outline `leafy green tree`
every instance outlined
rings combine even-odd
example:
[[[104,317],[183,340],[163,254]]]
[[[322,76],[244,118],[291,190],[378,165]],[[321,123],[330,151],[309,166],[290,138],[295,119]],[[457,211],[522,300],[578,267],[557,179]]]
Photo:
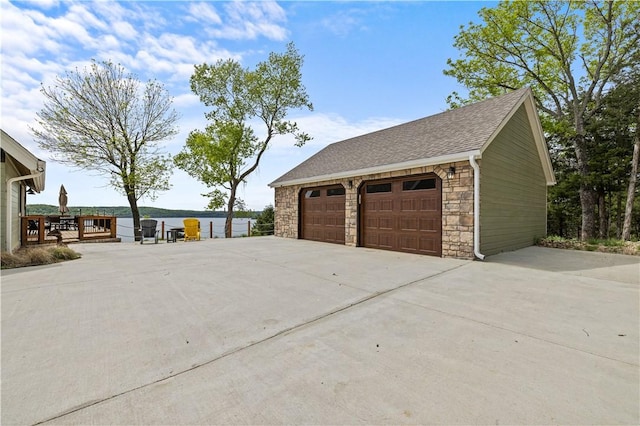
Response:
[[[572,149],[567,148],[566,142],[557,135],[552,135],[546,140],[550,147],[552,164],[557,182],[554,186],[549,187],[548,194],[547,231],[549,235],[556,235],[567,238],[578,238],[580,233],[580,203],[579,194],[580,178],[575,166],[575,155]]]
[[[628,188],[622,236],[622,240],[630,240],[633,221],[633,211],[635,195],[637,189],[638,169],[640,165],[640,108],[638,108],[638,113],[636,117],[634,143],[633,143],[632,166]],[[636,219],[636,228],[638,223]]]
[[[225,227],[225,237],[230,238],[232,234],[231,224],[234,210],[237,206],[237,189],[258,167],[264,153],[275,136],[290,134],[294,136],[297,146],[302,146],[311,137],[299,129],[295,122],[286,119],[290,109],[306,108],[313,110],[307,92],[301,81],[303,58],[296,49],[293,43],[289,43],[285,53],[271,53],[266,61],[258,63],[254,70],[243,68],[236,60],[221,60],[212,65],[204,64],[195,66],[195,71],[190,80],[192,90],[205,105],[213,109],[205,115],[210,122],[204,131],[196,130],[189,135],[184,148],[175,158],[175,165],[214,190],[204,196],[211,198],[207,208],[214,209],[223,207],[226,202],[227,216]],[[263,124],[264,136],[258,138],[250,125],[253,121]]]
[[[617,77],[614,81],[615,85],[604,95],[600,106],[588,124],[587,128],[590,135],[594,140],[591,167],[594,184],[599,189],[600,197],[600,237],[606,237],[606,217],[602,195],[608,192],[610,198],[614,193],[618,193],[619,202],[626,196],[627,200],[625,211],[619,206],[617,213],[618,218],[624,217],[624,224],[617,221],[617,235],[627,241],[630,237],[630,232],[637,178],[640,146],[638,131],[640,124],[640,62],[629,71]]]
[[[275,218],[274,209],[273,205],[267,205],[264,209],[258,216],[255,223],[252,227],[251,234],[253,236],[257,236],[274,235],[274,230]]]
[[[587,136],[586,124],[600,105],[603,95],[613,79],[633,63],[640,45],[640,2],[606,1],[569,2],[537,0],[524,2],[514,1],[502,1],[494,8],[482,8],[479,13],[482,23],[463,26],[453,45],[461,51],[461,59],[449,60],[445,74],[454,77],[470,90],[469,97],[473,100],[483,99],[525,86],[532,87],[539,108],[543,113],[543,125],[548,133],[561,133],[575,153],[576,165],[581,178],[579,191],[581,207],[581,239],[594,237],[596,227],[595,212],[597,193],[589,179],[589,140]],[[455,93],[449,98],[453,107],[459,99]]]
[[[169,178],[171,174],[171,158],[161,152],[161,143],[177,134],[176,123],[179,115],[171,108],[173,99],[158,81],[149,81],[143,86],[134,75],[126,73],[124,67],[107,62],[93,62],[88,68],[67,72],[64,77],[57,77],[53,86],[40,88],[45,100],[44,108],[37,114],[36,122],[40,126],[31,129],[40,147],[51,152],[55,161],[77,168],[96,172],[108,176],[111,185],[126,196],[131,209],[136,237],[139,233],[140,215],[137,202],[144,197],[154,199],[158,192],[169,189]]]

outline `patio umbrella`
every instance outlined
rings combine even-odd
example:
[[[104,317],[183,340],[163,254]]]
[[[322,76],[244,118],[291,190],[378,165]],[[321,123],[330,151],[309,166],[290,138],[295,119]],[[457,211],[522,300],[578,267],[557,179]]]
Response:
[[[68,201],[66,189],[65,190],[64,185],[61,185],[59,197],[59,210],[61,214],[65,214],[66,213],[70,211],[67,207],[67,203]]]

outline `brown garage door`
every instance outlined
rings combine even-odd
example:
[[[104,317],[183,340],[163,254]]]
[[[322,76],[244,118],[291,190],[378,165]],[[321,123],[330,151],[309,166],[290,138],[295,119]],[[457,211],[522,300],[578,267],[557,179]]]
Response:
[[[301,202],[301,217],[302,221],[301,228],[301,238],[311,240],[341,244],[345,244],[345,190],[343,186],[338,185],[336,186],[330,186],[310,188],[303,189],[300,194]]]
[[[414,253],[441,256],[442,220],[441,179],[432,173],[428,175],[412,176],[399,179],[372,181],[363,183],[360,191],[361,201],[360,221],[361,245],[367,247]]]

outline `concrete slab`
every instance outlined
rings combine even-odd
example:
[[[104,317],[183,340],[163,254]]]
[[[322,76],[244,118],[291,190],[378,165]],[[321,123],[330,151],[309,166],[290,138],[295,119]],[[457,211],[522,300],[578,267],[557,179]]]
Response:
[[[495,257],[488,263],[458,261],[276,238],[248,238],[157,245],[109,244],[74,246],[84,254],[81,260],[45,267],[2,272],[2,424],[130,424],[455,423],[633,423],[640,422],[638,285],[621,280],[611,280],[561,271],[536,269],[536,261],[526,265],[527,255]],[[632,263],[596,267],[616,277]],[[554,258],[569,252],[553,251]]]

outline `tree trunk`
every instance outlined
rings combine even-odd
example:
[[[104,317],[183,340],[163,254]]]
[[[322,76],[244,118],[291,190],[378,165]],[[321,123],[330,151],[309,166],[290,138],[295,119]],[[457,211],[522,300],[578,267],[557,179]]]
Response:
[[[580,239],[584,241],[595,236],[596,231],[595,208],[597,200],[597,194],[593,187],[589,181],[588,157],[584,131],[584,123],[576,119],[576,135],[574,141],[574,148],[578,165],[578,169],[581,179],[580,187],[579,191],[581,207],[581,214],[582,222],[581,226]]]
[[[621,239],[622,231],[623,219],[622,202],[623,194],[620,190],[617,194],[617,198],[616,219],[616,237],[617,239]]]
[[[134,240],[139,242],[141,238],[140,225],[140,215],[137,203],[137,199],[133,190],[127,189],[127,196],[129,204],[131,209],[133,221],[134,235]]]
[[[631,224],[636,186],[637,175],[638,171],[638,164],[640,160],[640,129],[636,128],[636,132],[634,140],[634,145],[632,161],[632,166],[628,188],[624,222],[622,234],[622,239],[626,241],[630,239],[631,229]],[[638,119],[638,123],[640,126],[640,113]]]
[[[604,190],[599,190],[597,194],[598,198],[599,227],[598,234],[599,238],[603,239],[607,238],[608,234],[608,216],[606,204],[606,194]]]
[[[227,210],[227,214],[225,222],[225,238],[232,238],[232,223],[236,198],[237,183],[232,183],[229,197],[228,202]]]

